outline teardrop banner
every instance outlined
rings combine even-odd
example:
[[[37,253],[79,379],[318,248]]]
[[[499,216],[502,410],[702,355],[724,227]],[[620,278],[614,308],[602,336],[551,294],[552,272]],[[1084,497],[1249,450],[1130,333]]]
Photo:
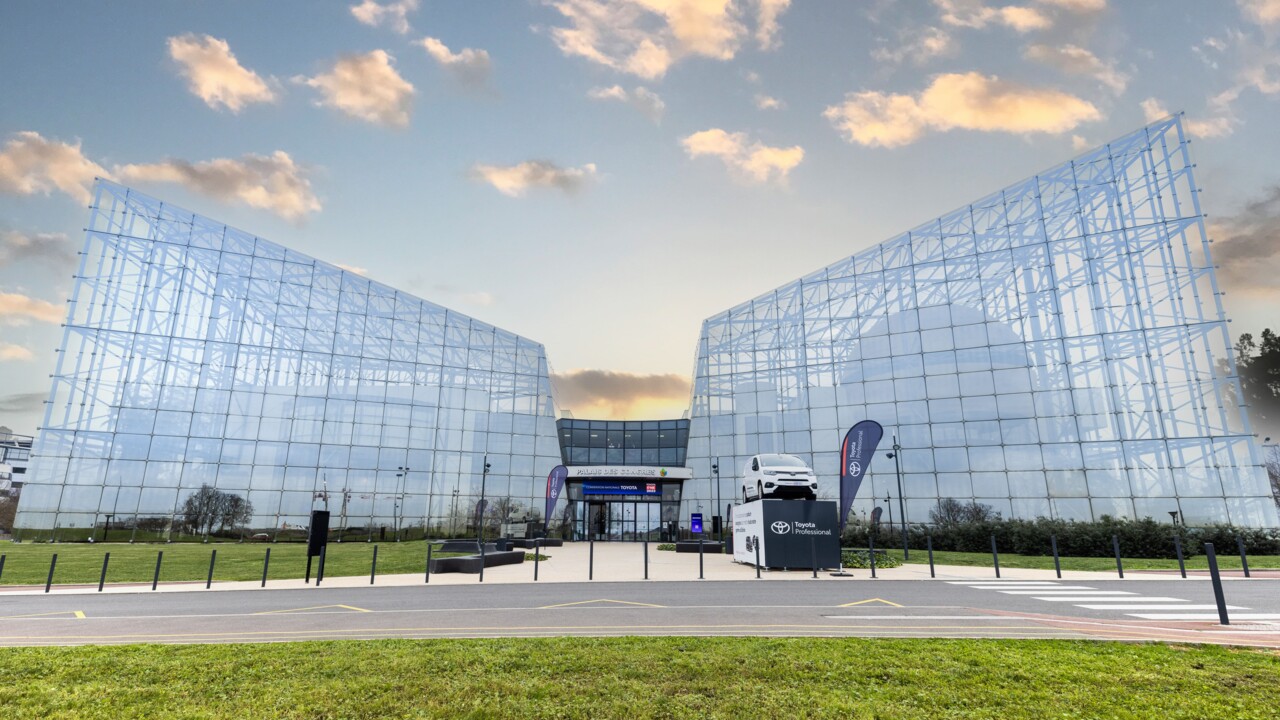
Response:
[[[568,472],[567,467],[558,464],[548,475],[546,489],[546,503],[544,516],[545,520],[544,531],[549,531],[549,521],[564,487]]]
[[[877,421],[865,420],[856,424],[848,431],[841,446],[840,521],[841,533],[844,528],[855,497],[878,444],[883,435],[883,428]]]

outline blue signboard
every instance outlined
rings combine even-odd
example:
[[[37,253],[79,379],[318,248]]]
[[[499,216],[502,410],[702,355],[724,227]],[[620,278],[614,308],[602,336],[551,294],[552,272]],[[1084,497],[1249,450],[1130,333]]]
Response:
[[[691,532],[694,534],[701,534],[703,531],[703,518],[701,513],[693,513],[691,516]]]
[[[583,481],[582,486],[583,495],[661,495],[660,484],[653,482],[642,481]]]

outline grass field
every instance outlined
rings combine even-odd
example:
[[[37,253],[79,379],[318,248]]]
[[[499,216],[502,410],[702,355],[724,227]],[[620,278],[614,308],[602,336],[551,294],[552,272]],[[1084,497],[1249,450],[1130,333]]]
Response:
[[[992,555],[988,553],[974,553],[934,551],[935,564],[987,567],[992,567]],[[1094,558],[1076,557],[1061,557],[1060,561],[1062,570],[1116,572],[1116,565],[1113,557]],[[1053,556],[1028,556],[1001,552],[999,556],[1000,567],[1005,568],[1054,569]],[[1177,559],[1121,558],[1125,570],[1178,570]],[[1280,568],[1280,556],[1248,556],[1250,569]],[[1229,552],[1220,552],[1217,556],[1219,568],[1225,570],[1242,568],[1239,556],[1232,547]],[[1207,570],[1207,560],[1202,554],[1184,559],[1187,569]],[[914,564],[928,564],[927,551],[912,549],[908,562]],[[901,548],[891,551],[901,558]]]
[[[715,638],[562,638],[546,639],[321,642],[285,644],[0,649],[0,703],[6,718],[119,718],[123,717],[280,718],[851,718],[1274,718],[1280,702],[1280,661],[1275,652],[1228,648],[1063,641]]]
[[[153,579],[158,552],[164,551],[160,578],[162,582],[207,580],[211,551],[217,550],[214,579],[220,581],[261,579],[265,552],[271,548],[268,579],[302,578],[306,567],[306,546],[302,544],[133,544],[22,544],[0,543],[0,553],[6,557],[0,585],[44,584],[47,578],[52,554],[59,554],[54,576],[54,584],[98,583],[105,553],[111,553],[106,582],[149,582]],[[326,552],[325,575],[329,577],[369,575],[374,545],[378,546],[377,574],[421,573],[425,571],[426,544],[421,541],[375,543],[355,542],[331,543]],[[433,557],[446,557],[463,553],[433,553]],[[318,567],[318,557],[313,568],[313,578]]]

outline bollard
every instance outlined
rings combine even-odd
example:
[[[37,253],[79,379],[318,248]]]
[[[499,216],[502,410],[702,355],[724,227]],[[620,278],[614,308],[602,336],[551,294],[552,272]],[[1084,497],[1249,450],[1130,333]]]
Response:
[[[534,552],[535,556],[534,565],[534,582],[538,581],[539,572],[540,550],[539,544],[540,540],[535,538]],[[647,544],[646,549],[647,551]]]
[[[318,588],[323,580],[327,548],[327,545],[322,545],[316,579],[316,587]]]
[[[818,579],[817,568],[816,542],[815,538],[811,537],[811,549],[812,575],[813,579]]]
[[[104,558],[98,588],[98,592],[102,592],[104,587],[109,561],[110,554],[109,552],[104,554]]]
[[[756,578],[761,580],[761,565],[760,556],[759,541],[758,538],[754,542]]]
[[[593,569],[594,547],[594,540],[589,538],[589,575],[588,579],[593,581]]]
[[[1243,540],[1239,535],[1236,539],[1243,570],[1243,574],[1245,578],[1250,578],[1251,576],[1247,558],[1246,549]]]
[[[1123,566],[1122,563],[1118,535],[1113,534],[1113,549],[1115,557],[1118,575],[1120,579],[1124,578]]]
[[[485,560],[485,546],[482,541],[480,544],[480,553],[481,563],[478,581],[482,583],[484,578]]]
[[[1179,536],[1175,535],[1174,538],[1175,549],[1181,576],[1183,579],[1187,578],[1181,541]]]
[[[1230,625],[1220,576],[1213,544],[1211,543],[1204,543],[1204,549],[1209,569],[1217,607],[1221,625]]]
[[[51,563],[45,589],[45,593],[50,592],[52,581],[54,574],[58,555],[55,552],[52,556]]]
[[[269,564],[271,549],[268,547],[265,552],[263,569],[261,583],[261,587],[265,588],[267,580]]]
[[[995,571],[995,575],[998,580],[1001,576],[998,560],[998,552],[995,534],[991,534],[991,546],[993,558],[993,566]]]
[[[927,536],[927,545],[931,579],[936,577],[935,572],[933,552],[931,536],[931,531]]]
[[[428,540],[427,545],[426,566],[424,580],[424,584],[429,584],[431,569],[431,562],[433,546]],[[535,570],[535,580],[536,578],[536,568]]]
[[[1055,534],[1051,534],[1051,545],[1056,575],[1059,580],[1062,577],[1060,563],[1059,552]]]
[[[2,578],[5,563],[6,555],[4,554],[0,554],[0,578]]]
[[[703,562],[703,539],[700,535],[698,544],[699,558],[699,580],[704,579]]]
[[[379,549],[376,544],[373,548],[370,579],[370,584],[373,585],[375,581],[378,550]]]
[[[876,565],[875,558],[874,537],[870,533],[868,537],[869,545],[869,555],[871,575],[872,579],[876,579]]]
[[[648,544],[647,539],[644,542],[643,556],[644,560],[644,579],[649,580],[649,559]]]
[[[157,589],[163,555],[163,551],[158,551],[156,565],[153,579],[152,592]]]
[[[216,558],[216,549],[211,550],[211,556],[207,579],[206,585],[206,589],[210,589],[213,577]]]
[[[304,584],[310,584],[311,574],[313,562],[312,556],[308,554],[306,562],[306,566],[304,578]]]

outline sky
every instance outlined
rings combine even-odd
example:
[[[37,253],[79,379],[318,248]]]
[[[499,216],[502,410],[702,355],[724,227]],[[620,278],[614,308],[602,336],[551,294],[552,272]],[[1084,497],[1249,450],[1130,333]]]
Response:
[[[504,3],[419,0],[115,2],[8,0],[0,4],[0,424],[31,434],[41,422],[94,177],[102,176],[540,342],[546,347],[560,408],[580,418],[678,418],[685,410],[701,320],[1171,113],[1184,112],[1233,334],[1280,326],[1280,129],[1280,0],[945,0],[838,2],[774,0],[512,0]]]

